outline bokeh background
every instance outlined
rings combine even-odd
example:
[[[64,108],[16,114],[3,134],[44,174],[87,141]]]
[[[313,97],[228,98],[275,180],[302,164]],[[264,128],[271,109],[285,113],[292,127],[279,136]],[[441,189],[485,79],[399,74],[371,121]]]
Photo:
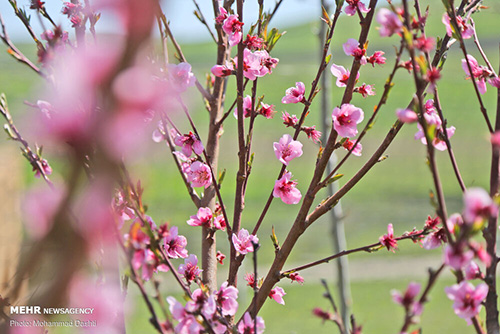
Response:
[[[278,112],[272,120],[257,118],[253,147],[255,156],[243,213],[243,227],[249,229],[253,227],[273,186],[281,165],[275,158],[272,143],[291,130],[281,123],[281,110],[298,115],[303,109],[298,105],[283,105],[280,101],[286,89],[301,80],[309,88],[317,70],[320,48],[318,35],[321,11],[318,1],[285,0],[271,25],[286,32],[271,54],[281,60],[272,75],[259,80],[258,96],[263,95],[265,103],[274,104]],[[425,146],[413,139],[416,128],[414,124],[405,126],[387,152],[388,158],[374,167],[368,174],[342,201],[348,249],[376,242],[386,231],[387,223],[393,223],[396,235],[423,225],[428,215],[434,215],[428,194],[433,188],[430,172],[426,164]],[[397,333],[403,321],[403,309],[391,301],[390,290],[405,288],[410,281],[426,282],[428,267],[438,267],[442,250],[427,251],[414,243],[400,243],[400,250],[395,254],[382,250],[374,253],[349,255],[353,309],[357,322],[363,325],[364,333]],[[449,52],[439,85],[442,107],[449,124],[458,128],[451,141],[466,186],[488,187],[490,152],[488,133],[471,85],[461,67],[462,52],[455,44]],[[201,232],[185,223],[196,211],[187,194],[166,146],[150,142],[144,149],[144,154],[128,163],[134,178],[140,178],[145,188],[145,201],[154,220],[178,225],[180,234],[188,236],[188,251],[199,254]],[[323,324],[310,313],[314,307],[330,308],[319,279],[326,278],[335,292],[335,265],[330,263],[302,272],[307,282],[302,286],[285,281],[279,284],[287,291],[285,308],[270,300],[262,310],[268,333],[335,333],[337,328],[331,323]],[[193,16],[194,4],[185,0],[172,0],[164,4],[165,12],[198,79],[202,82],[215,62],[216,48],[202,24]],[[25,190],[41,182],[34,179],[29,165],[21,157],[14,142],[0,141],[0,178],[7,180],[1,183],[0,203],[12,203],[2,206],[0,226],[22,222],[21,203]],[[30,128],[30,109],[22,102],[43,99],[41,79],[10,57],[1,45],[0,62],[0,91],[7,95],[12,114],[21,131]],[[340,171],[346,175],[340,181],[341,185],[349,179],[376,149],[395,120],[395,108],[404,108],[412,98],[414,84],[410,74],[402,68],[396,76],[394,87],[374,126],[363,140],[363,156],[350,158]],[[453,284],[453,275],[446,273],[436,286],[421,318],[424,333],[474,333],[464,320],[457,318],[443,290],[444,286]],[[380,39],[376,29],[372,29],[369,36],[368,54],[381,49],[386,53],[387,64],[381,67],[363,66],[359,83],[374,84],[377,95],[363,99],[358,93],[351,102],[364,110],[366,119],[370,116],[393,64],[398,37]],[[326,216],[313,225],[298,242],[285,267],[290,268],[333,254],[331,223]],[[275,253],[269,236],[274,225],[278,238],[283,241],[299,207],[289,206],[278,200],[273,203],[259,234],[262,246],[259,252],[259,273],[264,274]],[[236,119],[230,116],[224,126],[219,170],[227,169],[221,192],[231,215],[237,163]],[[474,16],[481,44],[495,68],[499,62],[500,2],[487,0],[483,3],[489,7]],[[352,61],[341,49],[348,38],[359,38],[359,18],[342,15],[333,38],[331,50],[333,63],[349,67]],[[446,152],[436,152],[449,212],[461,212],[461,192],[454,175]],[[299,189],[304,193],[311,177],[318,147],[303,136],[304,155],[291,163],[289,168],[299,183]],[[129,292],[130,309],[127,324],[130,333],[155,333],[148,321],[147,311],[132,285]],[[26,33],[16,20],[6,1],[0,9],[12,37],[29,58],[36,59],[36,51],[28,42]],[[446,30],[440,19],[444,10],[440,0],[421,1],[422,9],[430,5],[426,31],[428,36],[442,37]],[[201,99],[193,87],[185,96],[202,136],[206,137],[204,125],[209,120]],[[244,286],[242,276],[252,270],[250,261],[242,266],[240,282],[240,313],[250,301],[252,291]],[[46,149],[45,154],[54,169],[54,178],[60,178],[65,169],[65,162],[58,153]],[[312,106],[305,125],[321,127],[319,99]],[[490,87],[483,97],[488,112],[493,119],[496,106],[496,90]],[[179,297],[179,291],[168,274],[162,274],[162,292]],[[246,1],[245,28],[256,18],[257,1]],[[332,84],[328,91],[332,107],[338,105],[344,90]],[[22,237],[18,229],[3,229],[12,232],[12,236],[2,233],[2,252],[7,251],[7,241]],[[188,131],[188,125],[181,113],[172,112],[178,128]],[[112,18],[102,20],[102,31],[112,33],[116,27]],[[229,255],[225,233],[218,234],[220,251]],[[207,19],[211,21],[211,2],[203,0],[200,5]],[[49,12],[60,12],[61,2],[47,0]],[[234,99],[234,82],[231,78],[226,100],[229,105]],[[471,55],[481,59],[470,39],[467,43]],[[228,264],[220,267],[220,284],[224,281]],[[346,153],[341,149],[337,153],[341,157]],[[325,192],[319,194],[318,199],[326,197]],[[265,7],[273,7],[270,0]],[[36,138],[28,136],[33,143]]]

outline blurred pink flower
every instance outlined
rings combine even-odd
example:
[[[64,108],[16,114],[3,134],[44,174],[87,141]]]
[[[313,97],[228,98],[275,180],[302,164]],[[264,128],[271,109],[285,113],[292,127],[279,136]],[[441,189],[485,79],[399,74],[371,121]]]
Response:
[[[286,172],[280,179],[275,182],[273,193],[273,197],[280,197],[283,202],[287,204],[296,204],[300,202],[302,196],[300,191],[296,187],[298,182],[291,180],[292,174],[291,172]]]
[[[276,113],[275,106],[273,105],[271,105],[261,102],[261,109],[260,107],[257,111],[257,113],[263,116],[267,119],[272,119],[275,113]]]
[[[350,71],[345,69],[343,66],[332,64],[331,68],[330,69],[332,74],[337,78],[336,85],[339,87],[344,87],[346,86],[350,76]],[[356,80],[358,80],[360,73],[359,75],[359,71],[357,74]]]
[[[403,296],[400,292],[396,290],[392,290],[391,293],[394,302],[402,306],[413,313],[413,315],[420,315],[422,312],[422,307],[420,303],[416,299],[416,298],[420,292],[421,288],[420,284],[414,282],[410,282]]]
[[[52,227],[54,218],[60,205],[64,195],[63,190],[58,187],[54,187],[53,189],[48,189],[36,188],[29,191],[22,203],[23,210],[22,211],[25,217],[24,221],[26,225],[26,231],[31,238],[39,239],[43,238],[48,233]]]
[[[454,301],[453,307],[455,314],[461,318],[466,319],[468,324],[471,324],[471,319],[478,314],[481,308],[481,304],[488,294],[488,287],[485,283],[481,283],[475,287],[470,283],[466,281],[462,281],[461,283],[445,288],[445,293],[447,294],[448,298]]]
[[[402,29],[402,23],[398,15],[386,8],[381,8],[377,15],[377,21],[381,26],[379,32],[381,37],[389,37],[395,34],[399,34]]]
[[[193,315],[188,313],[182,305],[173,297],[170,296],[166,299],[169,304],[169,310],[175,320],[179,321],[178,325],[174,328],[176,333],[187,333],[192,334],[203,332],[204,328],[197,320]]]
[[[470,263],[474,256],[473,251],[465,249],[465,245],[461,243],[453,246],[447,245],[444,250],[444,263],[449,266],[455,270],[461,270],[465,267]]]
[[[296,82],[296,86],[295,87],[291,87],[286,90],[286,94],[282,99],[282,103],[286,104],[293,103],[297,103],[305,101],[305,96],[304,98],[305,90],[305,86],[303,82]]]
[[[301,156],[303,154],[302,149],[303,145],[298,141],[294,140],[289,134],[285,134],[280,138],[279,142],[274,142],[273,146],[276,157],[282,164],[287,165],[294,159]]]
[[[468,39],[472,37],[474,33],[474,31],[471,25],[465,20],[461,17],[460,16],[456,16],[458,26],[463,39]],[[452,26],[448,13],[444,13],[442,19],[442,23],[445,25],[448,37],[452,37],[453,35],[454,29]]]
[[[168,78],[174,90],[180,93],[185,91],[189,87],[194,86],[195,82],[195,77],[191,70],[191,65],[188,63],[182,62],[176,65],[174,64],[168,64],[167,71],[168,69]]]
[[[492,73],[487,67],[480,66],[475,58],[471,55],[467,55],[468,60],[472,71],[472,76],[471,74],[466,59],[462,59],[462,67],[464,71],[469,77],[473,77],[477,84],[477,87],[480,93],[483,94],[487,91],[486,84],[486,79],[489,79]]]
[[[417,121],[418,120],[418,116],[417,115],[413,110],[409,109],[396,109],[396,115],[400,122],[401,121],[403,123],[413,123]]]
[[[463,215],[465,222],[470,224],[487,219],[491,217],[496,217],[498,211],[498,207],[493,200],[485,190],[481,188],[469,188],[464,194],[463,201],[464,199],[464,211]]]
[[[465,279],[468,280],[478,279],[482,279],[484,278],[484,274],[482,274],[480,269],[476,262],[472,261],[465,267],[464,271],[465,273]]]
[[[339,108],[337,107],[333,109],[332,116],[333,124],[334,128],[338,133],[340,137],[346,137],[350,138],[355,136],[358,132],[357,128],[357,124],[361,123],[364,118],[364,114],[362,109],[358,108],[351,104],[344,104]]]
[[[348,139],[346,139],[342,146],[347,150],[350,151],[352,149],[352,152],[353,155],[357,156],[361,156],[362,154],[362,144],[358,142],[355,148],[353,149],[353,147],[355,143],[355,141],[352,141]]]
[[[442,245],[442,244],[447,242],[447,236],[443,227],[440,229],[426,236],[422,242],[423,247],[428,250],[437,248]]]
[[[367,13],[371,10],[365,7],[364,3],[359,0],[346,0],[348,6],[346,6],[344,10],[346,14],[346,15],[351,16],[355,15],[357,10],[358,10],[362,13]]]
[[[254,248],[253,243],[258,244],[259,240],[257,236],[253,235],[252,235],[245,229],[241,229],[238,233],[237,235],[233,233],[232,238],[232,242],[237,252],[241,254],[246,254],[254,251]]]

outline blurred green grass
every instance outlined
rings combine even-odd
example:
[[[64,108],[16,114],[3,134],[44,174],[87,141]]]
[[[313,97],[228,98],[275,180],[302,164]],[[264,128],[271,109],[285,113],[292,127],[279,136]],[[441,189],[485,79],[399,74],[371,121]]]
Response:
[[[417,127],[407,124],[387,151],[388,159],[378,165],[342,200],[348,247],[353,248],[377,241],[379,236],[385,233],[387,224],[394,223],[396,235],[423,224],[428,214],[433,214],[428,192],[434,188],[425,160],[425,146],[412,139]],[[280,28],[287,31],[272,54],[281,60],[272,75],[259,80],[258,95],[265,95],[264,102],[276,105],[278,112],[273,120],[257,119],[254,144],[255,158],[246,198],[243,226],[249,230],[253,227],[272,188],[280,166],[274,155],[271,143],[290,131],[283,126],[279,116],[283,110],[299,115],[302,108],[296,105],[282,105],[280,101],[286,89],[302,80],[308,89],[315,76],[318,57],[318,21],[303,26]],[[489,174],[489,146],[487,129],[480,114],[471,83],[467,80],[461,66],[462,53],[456,44],[448,54],[439,85],[442,106],[449,123],[457,128],[452,143],[466,186],[487,186]],[[165,146],[152,144],[146,150],[150,156],[130,163],[133,176],[141,179],[146,189],[145,200],[149,207],[149,213],[158,222],[167,221],[178,226],[181,234],[188,235],[190,252],[200,253],[200,232],[184,223],[195,212]],[[301,286],[282,284],[287,292],[285,309],[271,301],[262,310],[269,333],[336,332],[332,324],[321,325],[321,321],[310,316],[313,306],[329,307],[321,297],[323,291],[318,277]],[[391,302],[389,291],[393,288],[403,289],[409,281],[392,278],[375,282],[354,281],[352,286],[355,314],[359,323],[364,325],[366,333],[396,332],[403,315],[400,309]],[[376,149],[395,119],[394,109],[405,107],[412,98],[413,80],[408,73],[401,69],[395,79],[395,85],[373,128],[364,139],[363,157],[354,157],[340,170],[346,175],[340,181],[341,185],[348,180]],[[41,98],[39,90],[41,83],[31,71],[4,54],[0,58],[0,90],[7,94],[14,117],[29,121],[23,101]],[[453,283],[449,278],[437,284],[430,305],[425,308],[422,320],[426,332],[472,332],[463,321],[453,315],[450,301],[444,296],[443,286]],[[330,255],[332,251],[329,219],[323,218],[314,224],[300,239],[286,266],[290,267]],[[283,241],[299,206],[287,206],[279,201],[274,201],[259,234],[262,245],[259,255],[261,267],[269,264],[273,256],[273,248],[269,238],[271,226],[275,226],[278,238]],[[237,153],[236,121],[231,115],[227,120],[222,138],[219,170],[228,170],[221,191],[231,218],[237,166],[234,159]],[[360,83],[374,84],[378,94],[382,93],[384,83],[391,68],[397,37],[381,39],[375,29],[369,35],[368,54],[378,50],[384,51],[388,60],[386,66],[373,68],[368,65],[362,69]],[[492,64],[498,64],[499,22],[500,3],[490,2],[491,8],[475,15],[477,30]],[[332,62],[348,67],[352,61],[342,52],[342,44],[349,38],[357,38],[359,27],[357,18],[341,16],[332,43]],[[209,43],[183,45],[183,51],[201,82],[215,61],[215,46]],[[437,152],[449,213],[461,211],[461,193],[454,176],[446,152]],[[299,182],[299,187],[304,193],[310,179],[318,147],[302,136],[305,154],[291,163],[289,168]],[[441,23],[442,7],[439,1],[424,1],[422,6],[431,5],[427,28],[428,36],[442,36],[445,30]],[[206,134],[203,126],[208,119],[200,98],[192,88],[185,98],[204,138]],[[129,322],[131,333],[151,333],[143,303],[139,300]],[[417,246],[407,242],[398,255],[411,260],[411,256],[421,257],[430,254]],[[352,103],[364,109],[367,119],[379,96],[363,98],[355,96]],[[483,98],[491,118],[496,107],[496,92],[490,86]],[[374,254],[355,254],[349,261],[370,258],[390,262],[391,253],[381,251]],[[312,106],[305,125],[321,125],[317,101]],[[332,106],[338,104],[344,89],[331,86]],[[189,131],[187,123],[180,113],[173,116],[180,130]],[[234,78],[230,78],[226,106],[234,100]],[[228,255],[226,234],[218,234],[220,249]],[[467,46],[476,59],[481,59],[470,39]],[[28,184],[32,182],[32,170],[27,166],[24,172]],[[32,59],[36,56],[30,46],[20,46]],[[55,172],[62,169],[64,161],[53,160]],[[251,297],[242,292],[241,309]],[[169,280],[164,288],[170,293],[176,293]],[[286,329],[278,319],[287,319]],[[318,201],[327,195],[320,192]],[[438,259],[440,251],[432,252]],[[341,158],[345,152],[340,150],[338,154]]]

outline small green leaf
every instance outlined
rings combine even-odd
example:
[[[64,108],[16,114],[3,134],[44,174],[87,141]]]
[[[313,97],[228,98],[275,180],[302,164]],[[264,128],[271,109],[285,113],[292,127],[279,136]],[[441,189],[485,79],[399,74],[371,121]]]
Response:
[[[328,64],[330,62],[332,55],[330,54],[326,56],[325,59],[325,64]]]
[[[224,169],[224,170],[220,172],[218,178],[218,183],[220,189],[222,183],[224,180],[226,173],[226,169]]]
[[[327,181],[327,185],[330,184],[331,184],[338,180],[344,176],[344,174],[336,174]]]

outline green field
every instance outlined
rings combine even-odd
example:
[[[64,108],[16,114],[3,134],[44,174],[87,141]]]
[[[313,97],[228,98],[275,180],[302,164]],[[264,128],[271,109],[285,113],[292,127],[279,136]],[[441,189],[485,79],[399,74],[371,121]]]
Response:
[[[352,248],[375,242],[385,233],[387,224],[393,223],[396,235],[422,226],[427,216],[433,214],[428,192],[433,189],[431,175],[425,162],[425,146],[412,138],[417,127],[413,124],[405,126],[387,152],[388,159],[378,165],[342,200],[348,247]],[[254,148],[255,158],[243,212],[243,227],[249,229],[253,227],[273,186],[281,165],[274,157],[272,143],[291,130],[283,126],[279,115],[285,110],[292,114],[301,114],[301,106],[280,104],[285,89],[302,80],[308,90],[317,70],[318,48],[318,21],[304,26],[279,28],[287,32],[272,53],[281,60],[272,75],[259,80],[258,96],[265,95],[265,102],[276,106],[279,111],[273,120],[257,119]],[[373,261],[374,265],[364,271],[362,264],[353,273],[352,291],[354,312],[365,333],[398,333],[403,320],[402,308],[392,303],[390,289],[404,289],[412,278],[423,283],[426,275],[425,260],[434,258],[439,263],[440,251],[429,252],[410,242],[400,246],[401,250],[394,255],[384,250],[371,254],[355,254],[348,259],[353,266]],[[456,44],[449,53],[439,85],[442,107],[449,124],[458,128],[451,142],[466,185],[486,187],[489,181],[490,149],[488,134],[475,97],[472,84],[467,80],[461,66],[462,53]],[[145,188],[145,200],[155,221],[179,225],[180,233],[189,236],[189,251],[199,254],[200,231],[184,223],[195,212],[165,145],[151,143],[145,150],[148,154],[130,164],[133,176],[141,179]],[[334,325],[312,317],[311,310],[317,306],[328,308],[319,278],[326,278],[334,286],[333,263],[303,273],[307,282],[302,286],[279,283],[287,291],[285,308],[271,301],[261,310],[269,333],[336,333]],[[405,108],[411,99],[414,85],[411,76],[403,69],[397,74],[394,87],[373,128],[363,140],[363,157],[352,157],[339,172],[346,174],[340,181],[341,185],[348,180],[376,149],[395,120],[395,108]],[[12,112],[16,119],[29,120],[22,101],[42,98],[38,90],[41,82],[28,70],[3,53],[0,59],[0,90],[7,94]],[[454,282],[449,274],[437,284],[422,317],[425,333],[472,333],[473,329],[453,314],[450,301],[444,296],[443,287]],[[374,84],[378,95],[365,99],[356,95],[352,103],[365,110],[365,120],[369,118],[391,68],[397,37],[381,39],[375,29],[369,35],[368,54],[378,50],[384,51],[388,60],[386,66],[373,68],[369,65],[362,68],[360,83]],[[333,246],[330,236],[330,222],[325,217],[318,221],[303,235],[285,267],[289,268],[331,255]],[[275,226],[278,238],[283,241],[299,207],[288,206],[277,200],[272,205],[259,234],[262,245],[259,256],[261,274],[273,258],[273,247],[269,238],[271,226]],[[230,115],[224,128],[219,168],[228,170],[221,191],[231,218],[237,164],[236,120]],[[498,48],[500,40],[500,3],[485,1],[491,8],[476,15],[476,26],[484,48],[494,66],[499,63]],[[449,213],[461,211],[461,192],[453,173],[446,152],[436,152]],[[358,19],[342,16],[332,42],[332,62],[348,67],[352,61],[342,52],[342,44],[349,38],[357,38],[359,32]],[[201,82],[215,60],[215,46],[208,43],[183,45],[183,51]],[[291,163],[289,168],[299,183],[299,189],[304,193],[310,179],[318,147],[302,136],[304,155]],[[130,333],[153,333],[142,301],[137,299],[135,291],[131,291],[131,300],[137,300],[128,322]],[[422,2],[431,4],[427,30],[428,36],[442,36],[446,30],[441,23],[442,7],[440,0]],[[208,119],[197,93],[193,88],[185,97],[202,134],[206,135],[203,125]],[[493,117],[496,106],[496,91],[488,85],[488,91],[483,97],[488,113]],[[312,105],[306,125],[320,125],[319,100]],[[390,264],[397,260],[410,263],[416,257],[423,263],[413,269],[411,265],[402,272],[400,267]],[[333,84],[331,88],[332,107],[338,104],[344,91]],[[242,312],[250,300],[251,292],[242,286],[240,302]],[[179,295],[167,273],[163,279],[166,293]],[[181,113],[172,116],[181,130],[189,131],[188,125]],[[227,99],[229,105],[234,100],[234,79],[230,78]],[[219,236],[220,250],[228,254],[227,238],[221,232]],[[470,39],[466,45],[477,60],[481,59]],[[26,184],[33,183],[31,168],[26,166],[25,172]],[[64,162],[54,159],[53,166],[56,173],[64,167]],[[221,267],[220,284],[224,279],[227,264]],[[22,47],[31,58],[35,58],[32,48]],[[375,273],[382,277],[375,280],[368,280]],[[346,153],[341,149],[337,154],[341,157]],[[251,263],[245,263],[244,268],[250,269]],[[327,194],[320,193],[318,202]]]

